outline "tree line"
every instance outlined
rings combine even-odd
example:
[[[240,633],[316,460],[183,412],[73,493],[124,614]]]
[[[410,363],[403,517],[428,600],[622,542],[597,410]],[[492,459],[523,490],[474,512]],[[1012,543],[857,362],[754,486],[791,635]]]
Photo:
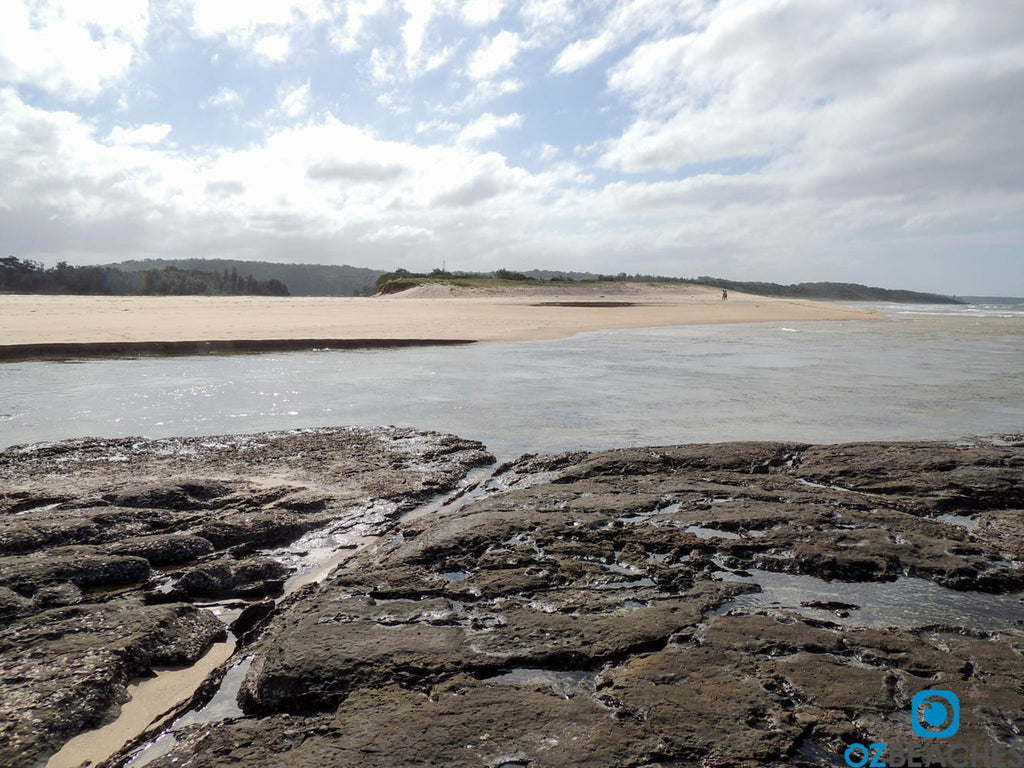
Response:
[[[258,281],[276,279],[286,284],[292,296],[369,296],[375,292],[374,284],[382,270],[342,265],[286,263],[224,259],[187,258],[183,259],[159,259],[133,260],[114,263],[108,265],[130,272],[160,269],[169,266],[184,270],[197,270],[205,272],[218,272],[236,270],[242,274],[252,274]]]
[[[236,295],[289,296],[290,292],[285,284],[276,279],[261,281],[250,275],[240,275],[236,269],[210,272],[180,269],[172,266],[138,271],[127,271],[111,266],[72,266],[63,261],[50,268],[38,262],[10,257],[0,258],[0,292],[21,293],[102,295]]]

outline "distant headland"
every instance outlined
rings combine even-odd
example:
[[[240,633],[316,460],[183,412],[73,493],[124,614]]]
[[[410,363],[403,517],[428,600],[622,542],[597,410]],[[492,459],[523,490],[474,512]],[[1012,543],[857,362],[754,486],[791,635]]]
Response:
[[[378,294],[394,293],[427,283],[442,283],[471,288],[482,288],[492,285],[504,287],[533,283],[638,283],[658,285],[697,285],[735,291],[758,296],[823,300],[862,301],[931,304],[965,304],[962,300],[944,295],[906,290],[894,290],[847,283],[820,282],[785,285],[767,282],[741,281],[705,276],[682,278],[622,273],[615,275],[539,271],[517,272],[501,269],[488,273],[450,272],[435,270],[430,273],[413,273],[400,269],[393,272],[383,274],[377,279],[375,287]]]
[[[97,266],[70,266],[63,262],[50,269],[37,262],[10,257],[0,259],[0,293],[54,293],[76,295],[233,295],[355,297],[394,293],[426,283],[438,283],[464,288],[511,288],[525,285],[564,285],[622,283],[705,286],[759,296],[806,299],[931,304],[962,304],[970,302],[958,297],[907,290],[895,290],[850,283],[821,282],[782,284],[701,276],[688,278],[625,273],[611,274],[549,270],[472,272],[437,269],[425,274],[399,269],[389,271],[344,265],[304,264],[202,258],[133,260]]]
[[[127,270],[116,265],[88,266],[76,266],[61,262],[49,269],[41,263],[10,256],[0,259],[0,292],[42,294],[126,296],[133,295],[158,296],[212,295],[217,296],[290,296],[288,288],[278,279],[257,280],[250,273],[240,272],[235,268],[219,270],[184,269],[174,265],[169,265],[139,270]]]

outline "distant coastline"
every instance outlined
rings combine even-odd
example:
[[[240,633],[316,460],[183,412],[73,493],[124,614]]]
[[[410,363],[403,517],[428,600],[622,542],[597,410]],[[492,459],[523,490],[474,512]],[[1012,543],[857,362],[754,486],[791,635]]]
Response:
[[[70,279],[58,290],[13,288],[4,281],[5,264],[17,258],[0,259],[0,291],[60,293],[79,295],[107,294],[174,295],[274,295],[356,297],[396,291],[401,284],[416,285],[425,281],[467,287],[514,284],[585,285],[599,286],[610,284],[699,285],[762,296],[805,299],[910,303],[963,304],[979,297],[960,297],[908,290],[894,290],[853,283],[807,282],[792,284],[735,280],[722,277],[677,277],[646,274],[613,274],[535,269],[527,271],[496,270],[487,272],[448,271],[442,268],[423,274],[401,269],[390,271],[344,265],[290,263],[201,258],[131,260],[96,266],[78,267],[59,264],[52,272],[63,270],[65,278],[77,271],[77,287]]]
[[[802,283],[787,285],[765,282],[731,280],[717,277],[676,278],[651,275],[597,275],[589,273],[517,272],[501,269],[491,273],[468,273],[437,270],[427,274],[399,270],[381,275],[376,282],[376,293],[396,293],[424,284],[438,284],[477,288],[541,285],[574,285],[578,284],[604,286],[620,284],[632,284],[704,286],[719,290],[740,292],[756,296],[834,301],[846,301],[960,305],[966,302],[955,297],[932,293],[880,288],[858,284],[827,282]]]
[[[176,266],[165,265],[159,268],[129,271],[113,265],[101,266],[76,266],[61,262],[51,269],[38,262],[10,257],[0,258],[0,293],[127,296],[132,295],[165,296],[198,295],[229,295],[290,296],[288,288],[279,279],[257,280],[250,274],[233,269],[215,270],[182,269]]]

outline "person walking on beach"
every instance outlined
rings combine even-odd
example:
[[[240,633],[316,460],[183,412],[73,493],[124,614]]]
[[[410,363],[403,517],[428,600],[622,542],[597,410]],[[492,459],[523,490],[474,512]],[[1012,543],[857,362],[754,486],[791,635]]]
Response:
[[[722,289],[722,301],[727,300],[728,296],[728,293],[726,289]]]

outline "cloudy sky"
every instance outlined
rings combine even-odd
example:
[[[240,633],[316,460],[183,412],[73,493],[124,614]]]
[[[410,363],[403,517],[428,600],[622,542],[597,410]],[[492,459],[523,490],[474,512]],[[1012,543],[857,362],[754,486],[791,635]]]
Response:
[[[157,0],[0,0],[0,252],[48,262],[99,263],[129,258],[220,257],[431,269],[549,268],[781,281],[838,280],[945,292],[1024,295],[1024,12],[1009,0]]]

